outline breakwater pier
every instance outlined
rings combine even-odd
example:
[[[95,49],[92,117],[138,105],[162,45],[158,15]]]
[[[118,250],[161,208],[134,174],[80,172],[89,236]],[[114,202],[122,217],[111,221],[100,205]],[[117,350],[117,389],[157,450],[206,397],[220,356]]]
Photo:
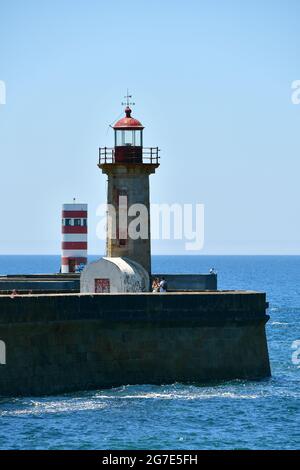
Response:
[[[249,291],[212,291],[208,292],[169,292],[165,294],[140,293],[118,294],[62,294],[0,295],[0,339],[6,348],[6,362],[0,365],[0,395],[5,396],[51,394],[116,386],[127,384],[189,382],[204,382],[237,378],[244,379],[254,379],[271,376],[265,329],[265,325],[269,318],[266,312],[267,305],[265,294]]]

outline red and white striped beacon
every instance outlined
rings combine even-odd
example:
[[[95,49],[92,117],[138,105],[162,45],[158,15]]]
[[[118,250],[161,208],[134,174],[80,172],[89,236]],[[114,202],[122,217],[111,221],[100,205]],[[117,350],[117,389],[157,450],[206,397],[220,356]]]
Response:
[[[87,222],[88,208],[87,204],[72,203],[74,204],[63,204],[62,209],[62,248],[61,269],[61,273],[72,273],[80,271],[82,267],[87,264]]]

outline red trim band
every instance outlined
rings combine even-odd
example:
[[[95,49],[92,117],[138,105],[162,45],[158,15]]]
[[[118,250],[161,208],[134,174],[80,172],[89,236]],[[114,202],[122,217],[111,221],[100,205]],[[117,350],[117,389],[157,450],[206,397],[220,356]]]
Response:
[[[79,249],[82,250],[87,250],[87,242],[62,242],[62,249],[65,250],[75,250]]]
[[[87,258],[79,257],[69,257],[71,258],[66,257],[62,257],[61,260],[61,265],[69,265],[69,261],[71,260],[75,260],[75,262],[77,265],[82,264],[87,264]]]
[[[87,211],[62,211],[62,218],[87,218]]]
[[[85,226],[62,226],[62,233],[65,234],[87,234],[87,227]]]

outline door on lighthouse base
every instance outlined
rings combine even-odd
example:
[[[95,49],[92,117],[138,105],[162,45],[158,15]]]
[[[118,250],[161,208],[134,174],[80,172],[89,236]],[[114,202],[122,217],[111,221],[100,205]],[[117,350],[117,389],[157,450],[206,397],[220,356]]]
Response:
[[[69,273],[75,273],[76,267],[76,260],[74,258],[70,258],[69,261]]]
[[[95,279],[95,293],[110,293],[110,279],[106,279]]]

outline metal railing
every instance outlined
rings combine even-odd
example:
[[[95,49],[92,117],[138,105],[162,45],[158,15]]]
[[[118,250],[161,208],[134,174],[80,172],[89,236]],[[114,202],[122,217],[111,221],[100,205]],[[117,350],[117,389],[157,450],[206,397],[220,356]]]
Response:
[[[142,162],[139,163],[148,164],[154,164],[158,165],[160,158],[159,154],[160,150],[158,147],[142,147]],[[99,147],[99,164],[111,164],[118,163],[115,159],[115,148],[109,147]]]

